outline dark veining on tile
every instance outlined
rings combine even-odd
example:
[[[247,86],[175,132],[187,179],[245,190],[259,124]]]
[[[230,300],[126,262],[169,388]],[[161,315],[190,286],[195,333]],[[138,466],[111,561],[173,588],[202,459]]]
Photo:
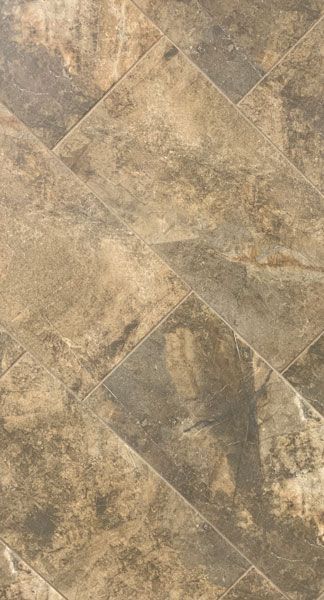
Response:
[[[93,195],[7,111],[3,109],[0,114],[1,129],[0,136],[4,154],[1,163],[1,184],[0,215],[2,227],[0,246],[3,267],[0,285],[0,317],[5,327],[48,367],[76,392],[84,395],[171,309],[179,302],[186,292],[175,276],[148,247],[122,225],[97,198]]]
[[[3,0],[1,4],[0,27],[0,99],[10,108],[49,145],[54,145],[89,109],[136,61],[161,35],[129,0],[68,0],[68,2],[35,0]]]
[[[242,578],[228,593],[225,593],[224,599],[229,600],[284,600],[284,596],[280,593],[264,578],[253,569],[249,573]]]
[[[312,403],[315,408],[324,416],[324,334],[305,351],[283,374],[299,392]]]
[[[294,600],[314,600],[322,589],[324,568],[323,545],[324,527],[322,513],[324,427],[320,417],[298,394],[254,354],[250,348],[234,337],[233,332],[202,303],[192,295],[130,356],[107,379],[105,384],[115,396],[101,389],[89,401],[90,407],[131,444],[216,526]],[[134,425],[128,430],[127,421],[133,421]]]
[[[323,156],[324,112],[323,94],[324,84],[324,20],[322,20],[270,75],[248,96],[242,101],[241,106],[244,111],[258,126],[290,159],[314,184],[324,191],[324,160]]]
[[[111,206],[186,279],[188,283],[230,323],[236,330],[274,366],[283,369],[316,336],[324,321],[324,246],[323,242],[324,200],[303,178],[215,89],[181,54],[162,40],[109,96],[63,142],[58,149],[59,156],[87,182],[104,201]]]
[[[168,486],[156,475],[108,428],[70,397],[62,386],[33,361],[29,355],[25,355],[0,381],[1,455],[0,533],[12,548],[19,549],[28,562],[70,600],[108,599],[165,600],[169,598],[217,599],[246,570],[248,563],[229,545]]]
[[[323,0],[213,0],[200,0],[201,4],[205,6],[232,38],[260,68],[267,72],[293,44],[319,19],[324,7]]]
[[[63,597],[58,593],[47,583],[43,580],[14,553],[7,546],[0,542],[0,596],[1,600],[63,600]]]
[[[238,101],[263,76],[264,71],[248,59],[244,52],[238,47],[228,33],[219,25],[217,21],[203,5],[197,0],[189,0],[177,2],[170,0],[136,0],[136,4],[169,36],[172,41],[194,61],[211,79],[217,85],[234,101]]]
[[[0,327],[0,376],[15,363],[16,360],[22,355],[24,351],[22,347],[16,342]]]

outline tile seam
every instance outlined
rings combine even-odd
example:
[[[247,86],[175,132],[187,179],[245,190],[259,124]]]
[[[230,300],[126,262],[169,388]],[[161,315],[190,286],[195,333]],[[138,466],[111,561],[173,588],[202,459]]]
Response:
[[[324,330],[323,330],[298,354],[296,356],[281,372],[282,372],[283,376],[287,370],[304,354],[306,354],[311,347],[321,338],[324,333]]]
[[[224,593],[222,593],[218,600],[223,600],[223,598],[226,598],[227,594],[232,590],[234,589],[236,585],[246,577],[254,568],[254,567],[252,564],[247,570],[247,571],[240,576]]]
[[[0,380],[15,366],[26,353],[27,352],[24,346],[24,350],[21,353],[11,364],[11,365],[0,374]],[[12,337],[8,331],[5,332],[15,341],[13,337]],[[20,343],[19,345],[22,347],[23,347]],[[5,330],[4,327],[3,330]]]

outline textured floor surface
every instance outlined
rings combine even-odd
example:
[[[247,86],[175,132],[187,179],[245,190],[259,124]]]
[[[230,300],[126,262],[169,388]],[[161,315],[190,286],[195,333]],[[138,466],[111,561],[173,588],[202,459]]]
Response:
[[[324,0],[1,0],[0,15],[0,600],[324,600],[324,234],[323,161],[324,103]]]

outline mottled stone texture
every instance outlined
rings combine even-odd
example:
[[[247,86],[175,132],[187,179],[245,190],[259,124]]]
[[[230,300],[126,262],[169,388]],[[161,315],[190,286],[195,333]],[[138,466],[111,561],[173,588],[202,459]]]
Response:
[[[30,356],[24,355],[0,381],[1,477],[0,516],[0,535],[14,548],[19,548],[26,559],[51,583],[70,600],[109,599],[163,600],[167,598],[218,598],[248,568],[248,563],[169,487],[140,460],[138,456],[92,415],[81,408],[57,381],[36,364]]]
[[[246,97],[241,104],[242,109],[251,119],[290,159],[318,188],[324,191],[324,163],[323,156],[324,110],[323,95],[324,81],[323,77],[324,67],[324,19],[288,54],[283,62],[274,69],[269,76]]]
[[[49,146],[53,146],[137,60],[161,35],[129,0],[32,0],[2,0],[0,15],[0,100],[5,103]]]
[[[265,579],[253,569],[249,573],[242,578],[238,583],[233,586],[230,591],[223,596],[225,600],[284,600],[284,596],[274,588],[270,582]]]
[[[162,40],[129,75],[58,147],[58,155],[95,190],[104,202],[115,210],[222,316],[275,367],[282,369],[318,334],[324,322],[324,200],[304,179],[214,88],[177,50]]]
[[[90,407],[131,444],[218,528],[292,598],[311,600],[319,595],[324,565],[321,545],[323,541],[322,501],[323,477],[323,445],[324,425],[321,419],[285,381],[264,363],[218,318],[199,300],[191,295],[105,382],[107,393],[102,389],[89,400]],[[123,412],[137,426],[128,429]]]

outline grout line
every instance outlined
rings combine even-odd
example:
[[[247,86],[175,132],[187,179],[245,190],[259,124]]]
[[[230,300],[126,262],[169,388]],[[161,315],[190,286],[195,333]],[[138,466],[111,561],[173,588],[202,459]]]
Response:
[[[323,330],[301,351],[282,371],[283,376],[284,374],[294,363],[316,343],[324,333],[324,330]]]
[[[273,70],[277,68],[299,44],[303,42],[305,38],[309,35],[312,30],[317,27],[324,18],[322,14],[316,22],[314,22],[312,26],[287,50],[282,56],[258,82],[237,102],[237,106],[240,106],[241,102],[244,100],[271,74]]]
[[[16,364],[18,362],[19,362],[22,357],[26,354],[26,350],[24,349],[21,353],[8,368],[3,371],[0,375],[0,379],[6,375]],[[13,339],[12,336],[10,336],[9,332],[7,332],[9,336]],[[22,346],[21,343],[20,346]],[[15,339],[14,341],[16,341]]]
[[[170,317],[190,296],[194,292],[190,288],[189,290],[182,299],[167,312],[150,330],[117,364],[95,385],[91,391],[87,393],[85,397],[81,401],[82,403],[86,402],[89,398],[100,386],[104,384],[105,380],[127,360],[133,353],[137,351],[143,343]]]
[[[238,105],[234,103],[208,75],[165,33],[158,27],[145,11],[144,11],[137,5],[136,0],[130,0],[143,14],[164,36],[179,52],[196,70],[200,72],[219,93],[251,127],[257,131],[277,153],[279,153],[292,168],[296,172],[324,199],[324,194],[314,185],[282,151],[279,147],[275,145],[273,141],[265,135],[263,131],[257,127],[257,126],[241,109]]]
[[[107,97],[111,92],[115,90],[119,85],[132,71],[136,67],[145,59],[146,55],[150,53],[163,37],[163,33],[157,28],[161,36],[151,45],[125,73],[114,83],[82,117],[72,126],[54,146],[49,148],[52,152],[56,152],[56,151],[60,146],[73,132],[100,104],[104,102]]]
[[[42,575],[27,561],[18,553],[1,537],[0,538],[0,542],[12,552],[18,560],[26,564],[31,571],[36,575],[43,581],[48,584],[48,586],[63,598],[67,600],[69,599],[61,592],[51,583]]]
[[[235,588],[237,584],[247,576],[254,568],[254,567],[252,564],[247,570],[247,571],[240,576],[224,593],[220,596],[218,600],[221,600],[227,596],[229,592]]]

